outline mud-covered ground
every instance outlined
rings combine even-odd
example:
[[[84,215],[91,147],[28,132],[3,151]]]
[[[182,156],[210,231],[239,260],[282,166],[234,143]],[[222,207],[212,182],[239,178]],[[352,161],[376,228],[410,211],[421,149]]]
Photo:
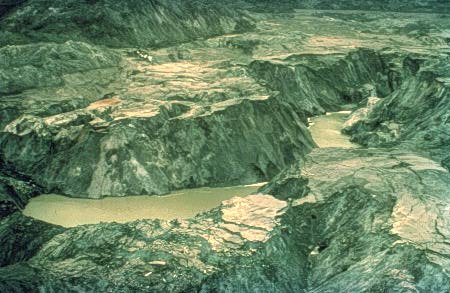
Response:
[[[412,2],[384,1],[395,12],[371,10],[380,8],[371,1],[364,10],[336,10],[353,7],[353,0],[328,5],[335,10],[294,10],[291,2],[277,10],[248,2],[243,6],[185,1],[164,2],[132,0],[124,4],[117,1],[58,1],[31,0],[10,10],[0,18],[0,248],[0,291],[124,291],[213,291],[328,292],[345,291],[394,292],[399,291],[442,292],[450,288],[449,259],[450,141],[450,17],[439,1]],[[228,200],[215,209],[186,220],[140,220],[124,223],[105,223],[64,228],[27,217],[20,213],[32,196],[53,193],[95,199],[110,196],[165,194],[185,188],[245,185],[270,180],[256,195]],[[360,148],[318,148],[308,128],[311,117],[349,109],[348,104],[355,105],[343,131]],[[322,7],[324,1],[309,1],[313,8]]]
[[[0,49],[3,62],[1,80],[2,100],[0,125],[3,129],[0,138],[3,160],[14,166],[17,171],[28,176],[51,192],[86,197],[151,194],[165,194],[172,190],[205,186],[249,184],[268,180],[313,148],[314,144],[307,129],[307,118],[330,111],[338,111],[344,103],[365,103],[366,98],[373,95],[384,97],[398,89],[412,71],[417,71],[423,62],[432,62],[429,68],[439,70],[445,80],[448,46],[448,15],[438,14],[409,14],[355,11],[297,11],[283,14],[247,13],[245,17],[254,20],[254,27],[250,32],[228,34],[161,49],[111,49],[92,44],[72,41],[59,44],[49,43],[4,47]]]

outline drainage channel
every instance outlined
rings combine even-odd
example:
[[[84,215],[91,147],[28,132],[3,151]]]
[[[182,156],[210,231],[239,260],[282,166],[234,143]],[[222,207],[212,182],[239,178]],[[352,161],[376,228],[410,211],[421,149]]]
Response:
[[[343,125],[350,115],[351,111],[342,111],[338,112],[327,113],[326,115],[317,116],[310,118],[309,122],[309,129],[311,133],[313,139],[320,148],[338,147],[343,148],[357,148],[360,146],[354,143],[349,140],[349,136],[346,135],[341,132]]]

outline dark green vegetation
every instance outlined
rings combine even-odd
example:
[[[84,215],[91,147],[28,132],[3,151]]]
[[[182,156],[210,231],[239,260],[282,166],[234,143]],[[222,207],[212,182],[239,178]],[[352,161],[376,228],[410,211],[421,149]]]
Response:
[[[450,19],[445,1],[287,1],[273,10],[273,3],[265,1],[232,3],[212,1],[54,1],[32,0],[0,9],[0,292],[61,291],[211,291],[334,292],[338,291],[401,292],[444,292],[450,288],[450,152]],[[189,220],[168,222],[144,220],[123,224],[109,223],[63,228],[25,217],[20,211],[32,196],[52,192],[87,198],[164,193],[183,188],[245,184],[271,180],[259,195],[229,200],[218,208]],[[309,117],[343,109],[349,103],[355,111],[343,130],[365,148],[352,150],[335,148],[316,149],[307,127]],[[365,11],[317,10],[293,10],[293,7],[348,9],[361,9]]]

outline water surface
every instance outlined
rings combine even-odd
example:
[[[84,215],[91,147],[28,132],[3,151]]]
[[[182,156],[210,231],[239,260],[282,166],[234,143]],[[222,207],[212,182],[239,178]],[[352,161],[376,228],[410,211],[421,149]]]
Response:
[[[350,112],[346,111],[341,112],[327,113],[326,115],[318,116],[314,117],[310,119],[310,131],[313,139],[320,148],[334,147],[349,148],[356,148],[359,146],[349,141],[349,136],[342,134],[341,131],[343,125],[349,116]]]
[[[256,192],[261,184],[256,185],[218,188],[202,188],[178,191],[166,196],[142,196],[110,197],[99,200],[72,198],[54,194],[42,195],[32,199],[26,207],[23,213],[28,216],[51,223],[67,227],[72,227],[84,224],[93,224],[103,222],[117,222],[122,223],[142,219],[160,219],[169,220],[179,218],[190,218],[199,213],[207,211],[219,206],[221,202],[236,196],[245,196]],[[341,133],[342,127],[350,112],[337,112],[311,118],[310,129],[314,141],[322,148],[331,147],[354,148],[359,146],[349,141],[349,137]]]
[[[30,200],[23,213],[28,216],[47,222],[67,227],[72,227],[84,224],[93,224],[103,222],[117,222],[122,223],[142,219],[162,219],[169,220],[177,218],[189,218],[194,216],[199,213],[208,211],[220,205],[222,201],[229,199],[235,196],[245,196],[256,192],[262,184],[256,184],[254,185],[218,188],[202,188],[178,191],[166,196],[142,196],[110,197],[98,200],[73,198],[54,194],[42,195]]]

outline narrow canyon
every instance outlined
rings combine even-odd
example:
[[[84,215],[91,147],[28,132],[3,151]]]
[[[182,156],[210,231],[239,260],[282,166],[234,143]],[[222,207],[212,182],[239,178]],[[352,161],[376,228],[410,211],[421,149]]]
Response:
[[[131,0],[127,1],[107,0],[0,0],[0,292],[393,292],[450,292],[450,3],[446,0],[341,0],[223,0]]]

